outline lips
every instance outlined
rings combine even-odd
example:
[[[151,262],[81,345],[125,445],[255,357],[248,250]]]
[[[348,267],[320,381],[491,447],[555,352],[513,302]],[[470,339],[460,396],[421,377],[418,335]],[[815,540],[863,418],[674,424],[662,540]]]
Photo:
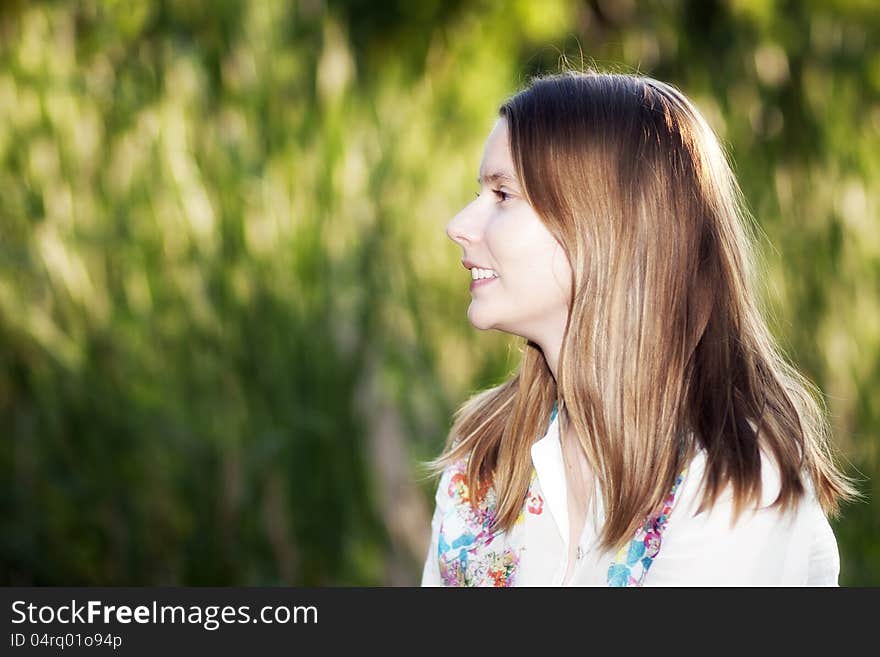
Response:
[[[473,279],[471,280],[470,287],[471,290],[490,284],[495,281],[499,279],[496,277],[489,277],[491,278]]]
[[[497,271],[490,267],[486,266],[485,267],[467,259],[463,259],[462,264],[466,269],[471,270],[475,269],[488,270],[494,272],[496,276],[483,278],[471,279],[470,288],[472,291],[478,287],[486,285],[495,280],[499,277]]]
[[[469,270],[474,268],[485,269],[494,269],[489,266],[476,263],[467,259],[463,259],[462,262],[463,267]]]

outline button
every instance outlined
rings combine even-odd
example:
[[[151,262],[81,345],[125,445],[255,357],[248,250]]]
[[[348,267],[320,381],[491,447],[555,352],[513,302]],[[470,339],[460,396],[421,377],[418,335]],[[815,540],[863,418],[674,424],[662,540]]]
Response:
[[[578,561],[582,559],[584,553],[580,545],[579,547],[578,545],[576,553],[576,558]]]

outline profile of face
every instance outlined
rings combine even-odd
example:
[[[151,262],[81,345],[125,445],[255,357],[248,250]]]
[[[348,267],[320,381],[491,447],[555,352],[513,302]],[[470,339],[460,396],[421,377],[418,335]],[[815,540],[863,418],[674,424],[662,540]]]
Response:
[[[561,339],[567,318],[571,286],[571,270],[568,257],[525,197],[523,187],[516,175],[510,148],[507,120],[502,117],[497,120],[486,141],[479,174],[480,193],[446,225],[446,234],[463,249],[462,263],[469,269],[475,267],[480,276],[491,275],[488,279],[471,277],[471,301],[466,314],[472,325],[480,330],[495,329],[520,336],[542,345]]]

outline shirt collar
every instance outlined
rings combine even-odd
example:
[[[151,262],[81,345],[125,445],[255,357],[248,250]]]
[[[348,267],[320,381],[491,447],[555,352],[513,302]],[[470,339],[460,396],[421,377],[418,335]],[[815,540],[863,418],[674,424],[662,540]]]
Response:
[[[568,544],[569,530],[566,483],[558,427],[558,415],[551,422],[545,435],[531,446],[531,457],[545,501],[566,545]]]
[[[567,500],[567,484],[559,430],[559,415],[554,413],[545,435],[531,446],[531,457],[545,501],[562,537],[563,543],[568,547],[570,530]],[[585,520],[587,524],[594,522],[598,528],[604,521],[604,506],[597,476],[594,482],[594,506],[590,517]]]
[[[544,436],[531,445],[531,456],[542,494],[561,535],[564,545],[568,547],[570,530],[567,501],[567,484],[559,430],[559,420],[555,404],[552,419]],[[592,522],[597,530],[604,523],[605,511],[598,476],[594,481],[594,506],[592,512],[585,521],[585,527]],[[699,446],[688,468],[687,479],[701,483],[706,465],[706,454],[703,448]],[[775,486],[764,486],[763,489],[772,488],[772,492],[766,492],[764,504],[769,504],[779,492],[778,481]]]

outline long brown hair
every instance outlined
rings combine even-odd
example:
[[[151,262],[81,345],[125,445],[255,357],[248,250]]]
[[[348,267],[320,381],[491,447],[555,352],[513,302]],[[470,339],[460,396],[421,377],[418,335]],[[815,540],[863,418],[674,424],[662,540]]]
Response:
[[[756,293],[756,228],[718,138],[691,102],[677,88],[642,75],[571,71],[537,77],[499,108],[508,123],[511,153],[527,199],[568,255],[572,271],[572,292],[555,381],[537,344],[525,340],[519,368],[507,382],[474,395],[458,409],[442,454],[426,464],[433,473],[466,456],[468,483],[477,492],[491,483],[496,492],[496,529],[509,530],[522,509],[532,470],[530,447],[544,432],[555,400],[582,446],[598,480],[607,516],[600,540],[606,549],[623,546],[645,516],[660,506],[679,472],[700,446],[706,450],[706,487],[700,511],[713,504],[727,485],[732,484],[735,516],[761,496],[761,448],[772,455],[779,467],[782,488],[774,503],[787,510],[805,493],[803,475],[810,477],[820,504],[828,515],[837,516],[840,502],[859,497],[853,483],[835,466],[821,392],[786,361],[769,330]]]

